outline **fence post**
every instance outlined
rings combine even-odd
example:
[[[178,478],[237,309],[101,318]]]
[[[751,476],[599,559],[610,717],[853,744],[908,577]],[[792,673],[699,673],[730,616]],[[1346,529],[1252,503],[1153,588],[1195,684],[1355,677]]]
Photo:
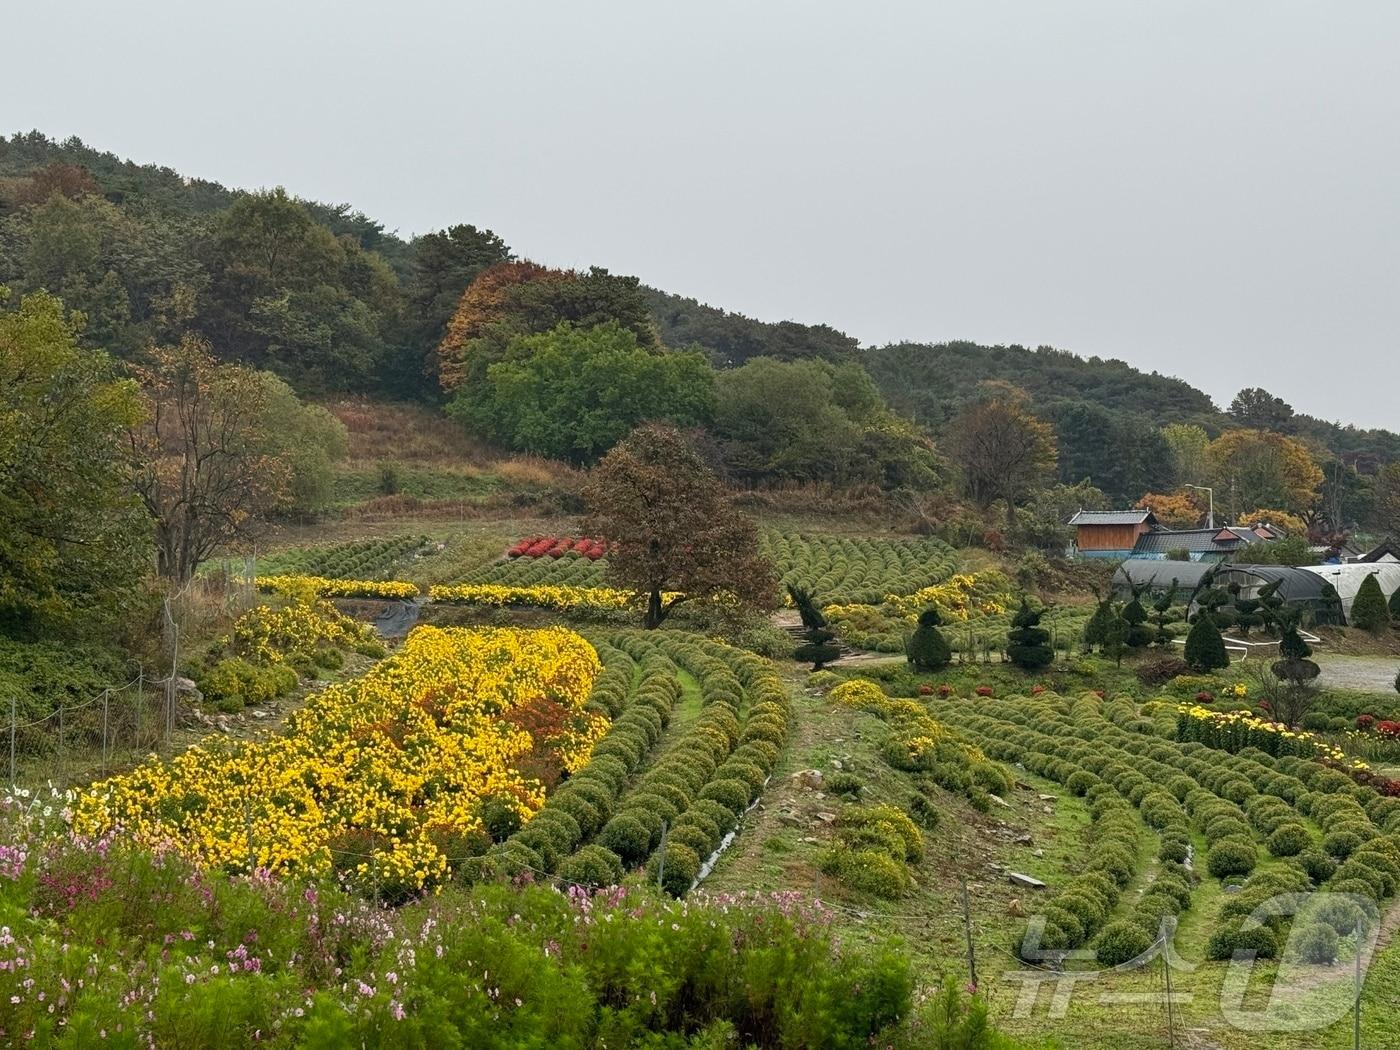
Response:
[[[60,779],[66,781],[65,769],[66,765],[65,760],[65,730],[64,709],[61,701],[59,702],[57,714],[58,714]]]
[[[103,735],[102,742],[102,770],[104,777],[107,769],[109,726],[109,711],[110,689],[103,691],[102,698]]]
[[[968,886],[965,879],[962,886],[962,902],[970,980],[971,986],[975,991],[978,987],[978,982],[971,924]]]
[[[12,691],[10,710],[10,776],[12,791],[16,786],[16,735],[17,713],[17,695]]]
[[[658,877],[658,887],[664,889],[664,878],[668,829],[668,824],[664,819],[662,823],[661,838],[659,848]]]

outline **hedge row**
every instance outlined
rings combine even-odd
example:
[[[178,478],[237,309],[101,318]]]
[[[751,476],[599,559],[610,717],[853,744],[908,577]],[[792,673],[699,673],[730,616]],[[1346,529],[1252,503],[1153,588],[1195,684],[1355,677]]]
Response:
[[[843,806],[838,818],[835,840],[823,851],[818,860],[819,869],[853,889],[886,898],[895,898],[906,892],[912,882],[909,864],[919,862],[923,852],[923,835],[905,812],[892,805]]]
[[[576,875],[620,872],[650,861],[650,870],[668,892],[678,896],[690,889],[706,857],[714,852],[767,781],[786,739],[788,700],[782,681],[760,657],[683,634],[645,635],[640,632],[618,636],[616,644],[643,662],[656,658],[684,668],[699,681],[702,713],[658,754],[655,763],[633,782],[592,843],[567,861],[560,874]],[[664,827],[666,838],[664,874],[659,851]]]
[[[481,861],[474,873],[476,878],[527,871],[551,873],[585,885],[610,885],[621,879],[622,867],[592,850],[580,860],[574,851],[609,822],[623,787],[661,737],[681,690],[674,664],[660,654],[649,654],[638,664],[631,654],[608,644],[594,642],[604,665],[588,701],[614,718],[605,736],[597,743],[587,764],[555,790],[532,820]]]

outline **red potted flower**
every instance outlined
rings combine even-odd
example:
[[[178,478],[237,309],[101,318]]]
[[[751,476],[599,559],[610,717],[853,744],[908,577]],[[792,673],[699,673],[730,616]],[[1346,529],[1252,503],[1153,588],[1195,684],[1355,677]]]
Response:
[[[980,685],[976,687],[975,692],[979,697],[992,697],[994,692],[993,687],[986,685]]]
[[[1032,685],[1031,692],[1031,696],[1038,696],[1042,694],[1046,691],[1046,687],[1040,684]]]
[[[920,684],[918,687],[918,691],[919,695],[926,696],[933,695],[934,691],[933,687],[928,684]]]
[[[1356,728],[1363,731],[1372,729],[1376,721],[1373,715],[1367,714],[1362,714],[1357,716],[1356,721]]]
[[[953,695],[954,691],[953,686],[947,683],[942,683],[937,688],[937,693],[940,698],[946,699]]]
[[[1196,694],[1194,699],[1197,703],[1204,704],[1212,703],[1215,699],[1212,692],[1205,690],[1201,690]]]

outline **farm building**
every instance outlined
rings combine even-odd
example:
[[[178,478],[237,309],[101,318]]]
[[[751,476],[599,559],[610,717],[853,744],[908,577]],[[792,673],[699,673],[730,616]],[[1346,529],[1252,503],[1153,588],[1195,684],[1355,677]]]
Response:
[[[1224,561],[1249,544],[1275,541],[1284,537],[1282,531],[1266,523],[1249,526],[1230,526],[1183,530],[1166,529],[1148,510],[1116,511],[1080,511],[1068,521],[1076,530],[1071,556],[1105,558],[1159,560],[1184,553],[1186,561]]]
[[[1072,554],[1082,557],[1111,558],[1127,558],[1140,538],[1161,528],[1151,510],[1139,510],[1125,511],[1078,511],[1067,523],[1076,529]]]

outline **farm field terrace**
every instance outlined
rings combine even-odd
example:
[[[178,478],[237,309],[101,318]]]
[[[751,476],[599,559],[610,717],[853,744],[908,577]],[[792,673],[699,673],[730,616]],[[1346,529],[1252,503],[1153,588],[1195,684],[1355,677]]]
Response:
[[[1075,1048],[1171,1046],[1160,962],[1152,950],[1166,920],[1180,967],[1173,971],[1175,1045],[1306,1048],[1351,1046],[1351,964],[1357,948],[1352,923],[1364,912],[1382,948],[1364,973],[1362,1046],[1396,1047],[1393,1006],[1400,979],[1400,946],[1395,943],[1400,801],[1354,779],[1357,763],[1304,733],[1276,747],[1254,733],[1181,731],[1190,704],[1097,696],[1087,687],[1074,697],[1048,691],[1027,674],[1019,690],[1002,681],[989,697],[964,684],[944,698],[935,691],[942,678],[904,674],[880,684],[853,672],[811,675],[795,703],[793,742],[746,834],[706,884],[718,889],[804,885],[823,898],[849,936],[904,936],[926,978],[969,977],[961,898],[967,884],[979,981],[998,1027],[1029,1039],[1050,1035]],[[995,799],[964,788],[935,764],[892,763],[885,742],[892,727],[867,696],[872,689],[919,704],[946,730],[1011,770],[1015,787]],[[862,885],[825,861],[850,811],[888,805],[907,811],[923,825],[923,856],[909,860],[911,881],[903,891]],[[1269,901],[1321,889],[1348,897],[1255,925],[1246,918]],[[1223,1009],[1236,993],[1232,951],[1247,947],[1260,953],[1237,1011],[1265,1011],[1230,1022]],[[1061,967],[1079,978],[1060,1013],[1047,972]],[[1322,940],[1338,961],[1330,966],[1297,957],[1309,938]],[[1332,1019],[1319,1030],[1290,1031],[1293,1021],[1314,1012]],[[1040,891],[1010,884],[1008,872],[1021,872],[1047,883]],[[1022,958],[1033,920],[1044,921],[1029,959]],[[1093,953],[1089,960],[1054,961],[1066,951]]]

